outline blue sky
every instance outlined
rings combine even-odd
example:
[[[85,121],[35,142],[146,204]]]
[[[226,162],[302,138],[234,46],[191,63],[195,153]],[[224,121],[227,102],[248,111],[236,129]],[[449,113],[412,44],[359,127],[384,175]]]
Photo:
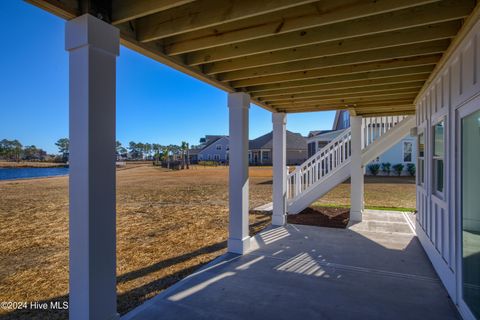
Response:
[[[9,31],[2,34],[2,48],[0,52],[0,139],[18,139],[25,145],[35,145],[53,153],[57,151],[54,143],[57,139],[68,136],[68,56],[64,48],[64,21],[20,0],[1,0],[0,5],[0,29]],[[117,63],[117,137],[125,146],[130,141],[135,141],[166,144],[178,144],[183,140],[196,145],[200,137],[206,134],[228,134],[228,110],[226,106],[226,93],[211,86],[127,49],[122,47]],[[287,115],[287,129],[306,135],[310,130],[330,129],[333,121],[334,112]],[[250,112],[250,139],[271,131],[271,113],[259,107],[252,105]]]

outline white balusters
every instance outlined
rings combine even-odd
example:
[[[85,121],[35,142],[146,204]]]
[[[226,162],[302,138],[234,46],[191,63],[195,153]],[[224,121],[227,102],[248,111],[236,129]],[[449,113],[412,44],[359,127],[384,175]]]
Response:
[[[293,199],[312,186],[329,175],[334,174],[337,169],[350,160],[351,154],[351,133],[350,128],[346,130],[302,164],[293,171],[287,175],[287,193],[288,199]],[[362,149],[366,148],[377,140],[404,119],[406,116],[387,116],[383,117],[362,118]]]

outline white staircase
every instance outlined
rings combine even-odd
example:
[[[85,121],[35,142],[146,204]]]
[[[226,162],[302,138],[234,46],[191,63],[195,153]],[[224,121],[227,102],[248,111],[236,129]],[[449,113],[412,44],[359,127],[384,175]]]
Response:
[[[350,177],[351,137],[350,127],[307,160],[293,171],[287,175],[287,214],[297,214],[333,188]],[[389,149],[406,136],[415,125],[415,118],[411,116],[391,116],[387,117],[362,118],[362,163],[364,166]]]

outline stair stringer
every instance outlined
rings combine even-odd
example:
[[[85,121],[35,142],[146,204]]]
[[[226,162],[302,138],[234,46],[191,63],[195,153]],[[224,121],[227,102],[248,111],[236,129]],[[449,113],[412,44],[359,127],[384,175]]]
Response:
[[[297,214],[303,210],[316,200],[324,195],[336,186],[346,180],[350,177],[350,160],[348,160],[333,173],[324,177],[323,179],[303,192],[296,198],[292,199],[288,204],[287,209],[288,214]]]
[[[345,163],[336,170],[323,178],[296,197],[287,202],[287,214],[297,214],[306,208],[312,203],[327,193],[332,189],[349,178],[351,173],[350,164],[350,158]],[[396,144],[407,135],[409,134],[411,128],[415,126],[415,117],[408,117],[399,123],[393,128],[376,140],[366,148],[362,150],[362,165],[365,165],[369,163]]]

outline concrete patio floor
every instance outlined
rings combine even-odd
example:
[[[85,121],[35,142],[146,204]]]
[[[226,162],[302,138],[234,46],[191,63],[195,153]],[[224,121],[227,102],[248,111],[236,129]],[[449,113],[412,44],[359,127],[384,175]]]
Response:
[[[407,214],[395,212],[367,211],[364,215],[364,221],[353,225],[347,230],[295,225],[267,229],[252,239],[252,245],[257,249],[243,256],[227,254],[220,257],[202,269],[171,287],[126,315],[121,319],[335,319],[459,319],[457,312],[412,230]]]

